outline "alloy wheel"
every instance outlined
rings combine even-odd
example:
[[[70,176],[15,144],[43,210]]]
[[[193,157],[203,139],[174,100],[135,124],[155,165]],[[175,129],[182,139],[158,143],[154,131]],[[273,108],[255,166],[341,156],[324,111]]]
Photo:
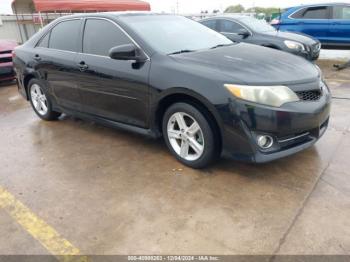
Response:
[[[198,123],[194,118],[187,114],[183,112],[175,112],[169,119],[167,126],[167,133],[169,141],[174,151],[182,158],[188,161],[194,161],[200,158],[204,151],[205,142],[202,130]]]
[[[47,114],[48,110],[48,104],[47,99],[44,93],[41,88],[38,84],[33,84],[31,87],[30,96],[31,94],[31,100],[33,104],[34,107],[39,114],[43,116]]]

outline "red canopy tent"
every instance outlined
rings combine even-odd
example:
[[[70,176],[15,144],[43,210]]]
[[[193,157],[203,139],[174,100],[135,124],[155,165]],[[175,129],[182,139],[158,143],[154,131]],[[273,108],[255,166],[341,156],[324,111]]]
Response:
[[[151,11],[150,4],[146,2],[138,0],[30,0],[33,4],[36,12],[59,12],[68,11],[73,12],[96,11]],[[12,5],[14,7],[22,2],[28,2],[28,0],[13,0]]]
[[[13,0],[12,5],[13,11],[16,16],[17,23],[22,42],[26,41],[29,37],[39,30],[38,25],[42,27],[62,15],[73,13],[98,12],[117,11],[150,11],[151,9],[150,4],[144,1],[136,0]]]

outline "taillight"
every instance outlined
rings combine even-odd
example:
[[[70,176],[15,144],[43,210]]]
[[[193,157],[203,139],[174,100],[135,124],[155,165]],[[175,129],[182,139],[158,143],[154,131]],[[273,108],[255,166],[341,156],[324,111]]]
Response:
[[[16,56],[15,50],[13,50],[11,54],[12,54],[12,58],[15,58]]]
[[[280,24],[281,21],[278,19],[273,19],[270,24],[272,25],[276,25]]]

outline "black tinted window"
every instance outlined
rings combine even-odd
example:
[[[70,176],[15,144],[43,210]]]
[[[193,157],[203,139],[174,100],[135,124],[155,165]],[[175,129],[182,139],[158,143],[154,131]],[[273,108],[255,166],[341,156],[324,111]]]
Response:
[[[333,18],[336,19],[350,19],[350,6],[337,6],[333,7]]]
[[[291,16],[292,18],[301,19],[328,19],[328,9],[326,6],[322,6],[320,7],[314,7],[306,8],[302,9],[295,13]]]
[[[83,47],[83,52],[85,53],[99,55],[104,56],[108,56],[108,53],[111,48],[119,45],[130,44],[131,42],[129,38],[114,24],[110,22],[105,20],[94,19],[90,19],[86,21],[84,34]]]
[[[214,30],[216,30],[216,25],[217,21],[215,20],[206,20],[208,21],[203,21],[202,24]]]
[[[128,24],[129,27],[154,49],[160,53],[167,54],[184,50],[196,50],[207,49],[219,45],[228,45],[234,43],[224,36],[193,20],[180,16],[158,15],[141,15],[139,16],[120,16],[119,19]]]
[[[239,24],[228,20],[221,20],[221,25],[220,32],[233,33],[238,33],[240,29],[244,28]]]
[[[69,21],[61,22],[52,29],[49,43],[49,47],[52,48],[61,50],[72,51],[76,52],[77,50],[78,39],[79,37],[80,25],[81,21],[79,20],[73,20]]]
[[[50,34],[49,32],[47,35],[46,33],[46,36],[41,39],[37,46],[39,47],[43,47],[48,48],[49,44],[49,40]]]
[[[305,8],[303,8],[291,15],[292,18],[297,19],[303,18],[304,15],[307,9]]]

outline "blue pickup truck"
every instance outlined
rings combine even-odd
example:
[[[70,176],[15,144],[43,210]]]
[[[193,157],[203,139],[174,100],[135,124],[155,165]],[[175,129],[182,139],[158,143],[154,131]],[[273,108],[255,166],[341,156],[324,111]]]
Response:
[[[327,4],[305,5],[289,8],[287,8],[278,18],[273,20],[271,24],[277,29],[281,31],[288,31],[304,33],[317,39],[321,42],[323,46],[335,46],[350,47],[350,4],[342,3],[331,3]]]

